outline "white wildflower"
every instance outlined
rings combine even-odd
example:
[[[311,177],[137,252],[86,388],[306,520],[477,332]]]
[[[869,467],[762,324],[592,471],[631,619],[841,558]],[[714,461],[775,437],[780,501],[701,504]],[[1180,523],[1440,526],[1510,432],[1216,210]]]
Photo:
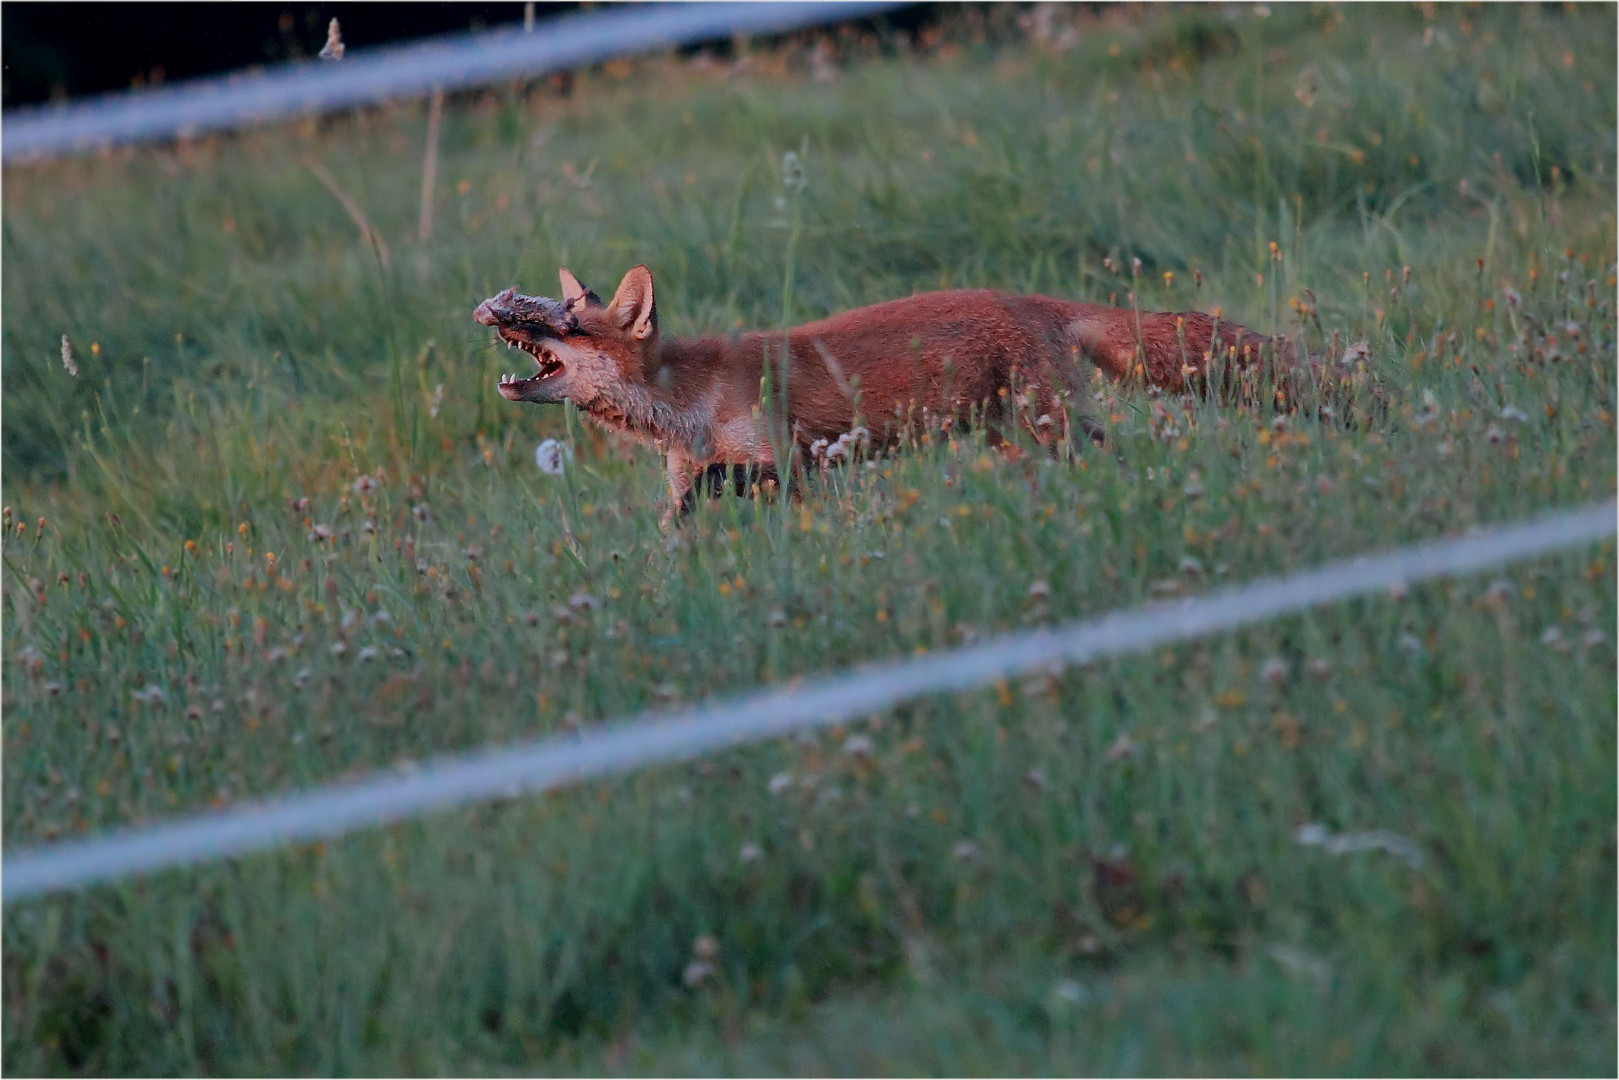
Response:
[[[1353,833],[1334,834],[1324,826],[1316,823],[1308,823],[1295,830],[1295,841],[1302,846],[1318,846],[1330,854],[1346,854],[1371,850],[1383,851],[1405,862],[1414,868],[1420,868],[1424,861],[1421,851],[1413,841],[1397,834],[1381,830]]]
[[[1369,343],[1363,339],[1351,344],[1338,360],[1339,367],[1347,369],[1356,367],[1366,362],[1369,358]]]

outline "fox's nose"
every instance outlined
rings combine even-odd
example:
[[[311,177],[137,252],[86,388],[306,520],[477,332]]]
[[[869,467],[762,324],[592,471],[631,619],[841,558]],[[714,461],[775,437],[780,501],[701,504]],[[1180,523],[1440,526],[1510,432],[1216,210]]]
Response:
[[[515,287],[511,287],[480,303],[473,313],[473,318],[476,323],[488,326],[499,326],[502,307],[515,295]]]

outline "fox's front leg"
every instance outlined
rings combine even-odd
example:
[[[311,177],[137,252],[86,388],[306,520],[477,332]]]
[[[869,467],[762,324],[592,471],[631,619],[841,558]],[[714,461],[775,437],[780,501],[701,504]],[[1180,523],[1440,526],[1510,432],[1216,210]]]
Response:
[[[670,502],[660,521],[660,526],[665,532],[669,531],[694,509],[696,500],[695,477],[692,463],[685,453],[672,449],[667,456],[666,463],[667,475],[670,492]]]

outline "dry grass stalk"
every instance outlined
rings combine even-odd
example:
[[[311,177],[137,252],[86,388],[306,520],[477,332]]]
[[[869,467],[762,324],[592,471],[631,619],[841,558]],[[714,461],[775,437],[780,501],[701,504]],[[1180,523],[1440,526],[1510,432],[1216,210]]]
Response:
[[[444,95],[441,87],[434,87],[431,97],[428,117],[418,232],[419,240],[425,242],[431,237],[433,224],[433,212],[437,165],[439,134],[442,116]]]
[[[371,244],[382,266],[386,269],[390,264],[388,248],[381,235],[374,230],[364,212],[355,199],[344,190],[320,163],[312,161],[307,163],[311,171],[328,189],[346,210],[357,227],[363,241]]]

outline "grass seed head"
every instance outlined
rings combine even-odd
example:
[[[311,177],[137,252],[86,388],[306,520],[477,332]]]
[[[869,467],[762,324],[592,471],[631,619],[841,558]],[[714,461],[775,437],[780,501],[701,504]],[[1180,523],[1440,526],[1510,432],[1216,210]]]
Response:
[[[342,59],[346,50],[346,45],[342,42],[339,20],[333,17],[329,22],[326,41],[319,54],[320,59],[330,61],[338,61]]]

